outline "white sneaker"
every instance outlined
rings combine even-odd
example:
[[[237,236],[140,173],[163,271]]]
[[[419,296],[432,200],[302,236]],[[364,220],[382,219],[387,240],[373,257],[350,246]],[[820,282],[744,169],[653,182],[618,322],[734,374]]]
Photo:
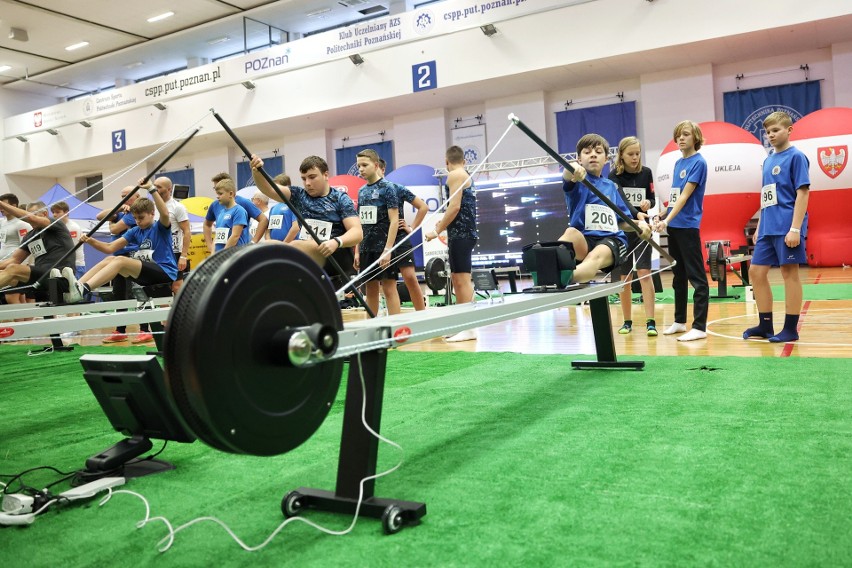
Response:
[[[678,341],[684,342],[697,340],[701,339],[705,339],[707,336],[707,332],[693,328],[683,335],[677,338]]]
[[[670,335],[678,333],[683,333],[687,331],[685,324],[681,323],[675,323],[663,331],[663,335]]]
[[[59,269],[57,268],[52,268],[49,273],[49,278],[61,278],[62,276]]]
[[[460,342],[472,340],[476,340],[478,337],[477,331],[474,328],[469,330],[465,330],[445,339],[445,341],[450,342]]]
[[[83,301],[83,288],[76,279],[74,269],[70,267],[66,267],[62,269],[61,275],[67,280],[69,287],[69,292],[63,296],[68,303],[77,303]]]

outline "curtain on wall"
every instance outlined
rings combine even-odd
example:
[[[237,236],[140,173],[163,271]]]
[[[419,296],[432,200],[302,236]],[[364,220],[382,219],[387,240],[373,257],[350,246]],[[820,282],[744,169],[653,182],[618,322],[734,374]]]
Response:
[[[378,143],[356,145],[351,147],[336,149],[335,154],[337,168],[336,175],[341,175],[348,174],[358,176],[358,170],[356,164],[356,154],[365,149],[371,149],[377,152],[380,158],[386,160],[386,173],[395,169],[393,155],[393,141],[385,141]]]
[[[245,187],[254,185],[251,173],[250,161],[242,161],[237,164],[237,190],[241,189]],[[278,175],[284,172],[284,161],[283,156],[273,156],[275,157],[262,158],[264,163],[263,169],[273,178]],[[298,180],[298,174],[292,182],[295,184]]]
[[[556,112],[558,152],[562,154],[575,152],[577,142],[583,135],[591,133],[599,134],[607,140],[611,148],[616,148],[620,140],[626,136],[636,136],[637,130],[635,100],[601,106]]]

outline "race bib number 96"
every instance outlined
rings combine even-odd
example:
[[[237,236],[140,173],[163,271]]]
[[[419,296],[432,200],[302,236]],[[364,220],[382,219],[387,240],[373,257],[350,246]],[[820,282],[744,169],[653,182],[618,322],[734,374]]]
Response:
[[[778,205],[778,198],[776,190],[776,184],[775,183],[764,185],[762,189],[761,202],[761,209],[767,207],[771,206]]]

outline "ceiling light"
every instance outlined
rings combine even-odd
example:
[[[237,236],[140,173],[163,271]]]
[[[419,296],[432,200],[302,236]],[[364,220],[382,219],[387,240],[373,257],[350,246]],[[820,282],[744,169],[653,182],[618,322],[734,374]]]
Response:
[[[166,108],[167,108],[165,104],[158,102],[153,105],[153,106],[159,110],[162,111],[166,110]]]
[[[481,31],[488,37],[495,35],[498,31],[494,24],[489,23],[482,26],[480,26]]]
[[[2,65],[1,67],[0,65],[0,73],[6,72],[7,71],[11,69],[11,66],[6,65]]]
[[[321,9],[315,10],[306,14],[307,17],[314,17],[321,16],[331,11],[331,8],[326,7]]]
[[[228,36],[223,36],[218,38],[212,39],[207,42],[210,45],[214,45],[226,42],[232,39]]]
[[[19,141],[23,142],[27,142],[28,140],[25,136],[21,135],[17,135],[16,137]]]
[[[51,128],[50,128],[46,130],[48,131],[47,132],[54,136],[58,136],[59,135],[59,131],[55,129]]]
[[[78,123],[87,128],[91,128],[92,127],[92,123],[90,121],[84,120],[82,120]]]
[[[170,11],[163,13],[153,17],[147,19],[147,22],[152,23],[154,23],[168,18],[174,15],[174,12]]]
[[[28,34],[27,30],[19,28],[11,27],[8,36],[9,39],[16,40],[24,42],[28,41]]]
[[[65,50],[70,51],[76,50],[78,49],[89,45],[89,42],[85,41],[83,41],[78,43],[70,45],[65,48]]]
[[[242,85],[248,90],[253,90],[256,88],[256,84],[252,81],[251,80],[247,80],[242,82]]]
[[[145,63],[142,61],[138,61],[130,63],[124,65],[126,69],[133,69],[141,66]]]
[[[361,55],[356,53],[349,56],[350,59],[354,65],[358,66],[364,63],[364,59]]]

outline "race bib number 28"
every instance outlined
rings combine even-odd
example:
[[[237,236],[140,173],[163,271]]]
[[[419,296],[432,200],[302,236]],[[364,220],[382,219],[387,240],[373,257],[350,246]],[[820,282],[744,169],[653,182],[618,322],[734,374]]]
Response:
[[[215,232],[214,243],[217,244],[226,244],[229,236],[229,229],[225,227],[223,228],[216,228]]]

